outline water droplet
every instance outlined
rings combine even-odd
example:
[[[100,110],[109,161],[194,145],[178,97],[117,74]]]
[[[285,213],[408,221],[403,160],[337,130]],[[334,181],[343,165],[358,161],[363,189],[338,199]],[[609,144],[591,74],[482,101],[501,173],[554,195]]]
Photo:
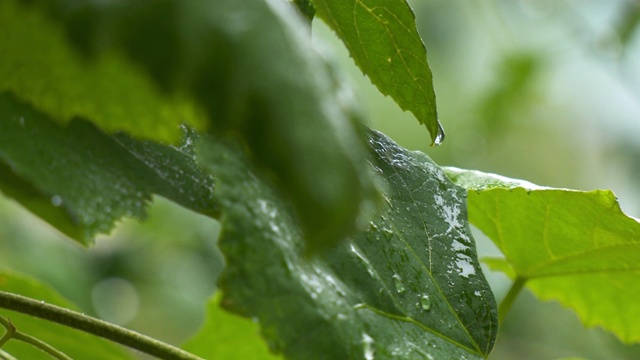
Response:
[[[352,244],[351,247],[351,251],[353,252],[363,265],[369,274],[371,276],[375,278],[377,275],[373,267],[369,261],[361,251]]]
[[[422,309],[426,311],[430,310],[431,306],[431,301],[428,295],[425,294],[420,297],[420,305]]]
[[[373,347],[374,339],[364,332],[362,341],[364,349],[364,356],[366,360],[374,360],[374,349]]]
[[[387,58],[387,62],[390,63],[392,62],[392,60],[389,56],[389,58]]]
[[[62,205],[63,201],[62,197],[58,195],[54,195],[51,199],[51,202],[53,206],[58,207]]]
[[[397,292],[401,294],[404,293],[405,289],[405,287],[402,281],[402,279],[398,274],[394,274],[393,276],[394,282],[395,287]]]
[[[438,124],[438,130],[435,138],[433,141],[432,146],[437,146],[441,144],[444,141],[445,137],[445,133],[443,128],[441,124],[438,121],[437,126]]]

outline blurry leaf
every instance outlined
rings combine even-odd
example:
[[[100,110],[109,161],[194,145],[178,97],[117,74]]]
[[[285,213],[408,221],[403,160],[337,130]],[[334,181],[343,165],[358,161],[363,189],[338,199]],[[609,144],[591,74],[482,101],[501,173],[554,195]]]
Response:
[[[137,142],[124,135],[109,136],[86,121],[75,119],[65,128],[59,126],[26,104],[5,93],[0,95],[0,183],[1,190],[72,238],[84,243],[89,243],[96,234],[109,232],[117,220],[124,216],[143,217],[146,204],[153,193],[164,196],[186,207],[208,215],[216,215],[216,208],[213,199],[213,180],[200,171],[191,155],[173,147],[146,142]]]
[[[365,162],[366,144],[351,92],[328,62],[312,47],[309,28],[291,3],[280,0],[216,0],[212,1],[176,0],[78,2],[73,0],[33,1],[30,6],[6,5],[6,29],[1,33],[11,41],[4,41],[0,53],[18,55],[1,60],[0,87],[11,91],[57,120],[79,114],[107,131],[123,129],[138,137],[165,139],[156,133],[157,129],[173,129],[178,121],[203,125],[192,106],[186,114],[172,112],[165,105],[135,99],[140,94],[154,94],[159,90],[127,82],[142,75],[117,66],[116,73],[103,71],[101,64],[116,55],[131,62],[165,92],[164,98],[186,97],[206,112],[211,130],[222,137],[240,137],[250,151],[250,159],[292,202],[301,221],[311,248],[327,248],[357,228],[361,213],[375,202],[376,190]],[[127,111],[129,102],[142,103],[156,122],[142,126],[147,116]],[[85,62],[60,38],[63,27],[75,49],[86,55]],[[60,109],[56,105],[86,103],[90,110]],[[118,113],[102,114],[94,103],[94,96],[104,101],[105,107]],[[39,7],[45,8],[49,17],[45,21]],[[23,70],[15,75],[12,68],[21,66]],[[86,87],[84,82],[97,83],[94,88]],[[118,119],[125,119],[126,123],[111,124]],[[101,87],[105,80],[113,87]]]
[[[494,299],[477,262],[474,244],[466,221],[465,192],[448,181],[443,172],[423,154],[404,150],[379,133],[371,133],[370,143],[376,153],[372,163],[385,187],[386,206],[366,232],[355,236],[323,255],[309,258],[302,256],[303,235],[291,213],[290,208],[250,167],[235,144],[209,140],[201,145],[199,156],[203,164],[215,175],[218,182],[217,193],[224,210],[223,229],[219,246],[225,255],[228,265],[220,280],[224,295],[223,306],[246,317],[254,317],[260,322],[263,334],[273,350],[293,359],[325,358],[330,359],[369,359],[373,358],[424,359],[483,359],[492,348],[497,328]]]
[[[204,124],[203,116],[183,97],[163,94],[149,78],[112,52],[95,59],[86,59],[68,45],[63,29],[53,23],[34,5],[28,7],[16,0],[0,2],[0,93],[9,90],[19,97],[27,100],[54,120],[62,124],[69,122],[75,115],[87,118],[108,132],[125,130],[140,137],[166,141],[179,140],[178,125],[185,122],[201,128]],[[66,3],[60,1],[50,3]]]
[[[318,15],[333,29],[346,45],[355,62],[384,95],[390,95],[403,110],[411,111],[421,124],[425,125],[430,132],[432,141],[436,144],[443,140],[444,134],[438,122],[431,70],[427,62],[425,45],[417,31],[414,12],[405,0],[395,1],[367,0],[313,0]]]
[[[10,318],[17,329],[46,342],[74,359],[87,359],[98,360],[133,359],[121,347],[103,339],[57,324],[19,313],[4,310],[0,310],[0,315]],[[77,311],[75,306],[65,299],[54,290],[38,281],[7,270],[0,270],[0,290],[18,294]],[[40,350],[12,339],[2,349],[20,359],[45,359],[48,357]]]
[[[249,359],[253,360],[272,359],[281,359],[281,357],[271,354],[258,332],[259,326],[248,319],[228,313],[220,308],[221,293],[217,293],[211,300],[207,306],[207,318],[205,323],[195,336],[182,347],[191,353],[206,359]]]
[[[533,100],[535,93],[535,84],[539,77],[542,64],[539,54],[523,52],[509,54],[502,58],[493,82],[483,93],[483,98],[478,110],[478,114],[486,126],[489,136],[503,135],[508,133],[514,122],[522,119],[522,112],[534,107]]]
[[[544,188],[525,182],[479,172],[448,168],[447,173],[457,184],[468,188],[469,220],[492,239],[502,252],[516,276],[527,280],[526,286],[542,300],[556,300],[575,311],[587,327],[600,326],[614,333],[622,340],[627,343],[640,341],[640,328],[637,323],[640,313],[640,224],[637,219],[624,215],[612,191],[599,190],[586,192],[562,189]]]

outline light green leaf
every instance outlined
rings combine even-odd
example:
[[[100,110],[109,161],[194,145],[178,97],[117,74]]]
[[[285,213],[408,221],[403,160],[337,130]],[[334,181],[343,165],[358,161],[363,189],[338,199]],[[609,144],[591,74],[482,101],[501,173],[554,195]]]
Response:
[[[218,293],[208,302],[206,322],[193,338],[187,341],[183,348],[191,353],[206,359],[236,359],[269,360],[281,359],[281,357],[270,353],[267,346],[259,335],[259,326],[248,319],[227,312],[220,308],[222,293]]]
[[[575,311],[587,327],[600,326],[614,333],[625,342],[640,342],[640,329],[636,321],[640,316],[640,282],[640,224],[638,220],[623,213],[617,200],[611,191],[599,190],[589,192],[540,187],[523,181],[509,179],[492,174],[449,168],[447,172],[454,182],[469,189],[468,200],[470,221],[492,239],[502,252],[516,276],[527,280],[526,286],[542,300],[556,300]]]
[[[403,110],[411,111],[421,124],[425,125],[430,132],[433,143],[437,145],[444,139],[444,133],[438,121],[432,79],[432,74],[427,61],[426,50],[421,38],[417,31],[415,17],[412,9],[405,0],[394,1],[374,0],[313,0],[318,15],[333,29],[346,45],[355,62],[384,95],[390,95]]]
[[[2,5],[6,15],[0,19],[0,31],[8,40],[0,42],[0,89],[11,91],[54,119],[68,120],[71,116],[80,115],[110,133],[114,130],[125,130],[139,138],[165,139],[178,122],[184,121],[222,136],[240,137],[250,152],[251,161],[293,202],[312,249],[329,247],[357,228],[367,209],[374,206],[377,192],[366,165],[366,141],[349,87],[344,84],[330,62],[311,46],[309,28],[291,3],[280,0],[219,0],[211,1],[181,0],[77,2],[73,0],[34,1],[28,6],[16,4],[15,0]],[[138,106],[149,113],[138,114]]]
[[[90,123],[79,119],[74,120],[66,127],[59,126],[26,104],[7,94],[0,94],[0,174],[0,189],[37,215],[49,222],[67,235],[83,243],[89,243],[97,233],[108,233],[116,221],[123,216],[143,217],[146,204],[154,193],[164,196],[184,206],[207,215],[216,215],[216,207],[213,198],[213,181],[211,177],[200,171],[188,149],[190,145],[180,148],[133,140],[121,133],[110,137]],[[192,137],[187,137],[186,141],[193,141]]]
[[[120,347],[110,342],[82,332],[57,324],[19,313],[4,310],[0,310],[0,315],[9,318],[19,331],[35,337],[45,342],[74,359],[91,359],[100,360],[133,359]],[[0,270],[0,290],[18,294],[77,311],[75,306],[51,288],[35,280],[8,270]],[[45,359],[48,357],[40,350],[12,339],[2,349],[20,359]],[[0,333],[4,329],[0,328]]]
[[[442,171],[423,154],[405,151],[380,133],[371,133],[370,143],[375,153],[371,163],[383,184],[387,201],[378,217],[371,223],[368,231],[355,236],[323,255],[309,258],[302,256],[303,236],[287,204],[251,168],[235,144],[210,139],[200,146],[199,158],[218,180],[217,194],[224,208],[223,231],[219,245],[228,262],[221,280],[224,295],[223,306],[244,316],[257,318],[263,334],[273,350],[293,359],[389,359],[393,358],[422,359],[438,358],[475,359],[484,358],[493,345],[497,328],[495,302],[476,259],[475,247],[466,222],[465,192],[448,181]]]
[[[204,116],[184,96],[162,93],[152,80],[113,51],[98,58],[85,58],[69,45],[64,30],[45,16],[40,4],[27,5],[23,2],[13,0],[0,2],[0,92],[11,91],[19,97],[27,100],[54,120],[62,124],[68,123],[76,116],[87,118],[108,132],[123,130],[140,137],[165,141],[177,141],[181,135],[177,128],[182,122],[201,127],[205,125]],[[54,3],[66,3],[62,1],[46,1],[52,8]]]

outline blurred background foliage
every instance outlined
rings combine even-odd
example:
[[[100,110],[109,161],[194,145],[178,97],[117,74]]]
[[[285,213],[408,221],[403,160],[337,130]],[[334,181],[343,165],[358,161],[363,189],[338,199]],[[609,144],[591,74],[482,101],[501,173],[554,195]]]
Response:
[[[603,188],[615,190],[627,214],[640,217],[640,161],[640,36],[637,29],[640,18],[640,3],[629,0],[501,0],[479,1],[414,0],[413,4],[432,68],[440,118],[448,136],[442,146],[431,149],[428,131],[377,91],[349,59],[345,49],[323,23],[314,20],[314,42],[329,44],[355,83],[358,95],[364,103],[372,125],[409,149],[424,151],[439,164],[478,169],[549,186],[586,190]],[[219,225],[157,196],[144,223],[126,219],[111,236],[99,238],[95,246],[87,250],[68,240],[6,198],[0,196],[0,267],[14,269],[45,281],[87,312],[172,343],[182,343],[202,324],[207,299],[212,295],[224,261],[215,246]],[[584,329],[575,315],[554,302],[541,303],[526,292],[521,295],[502,328],[490,359],[554,359],[574,357],[589,359],[640,359],[640,345],[622,345],[615,337],[598,329]],[[499,302],[511,284],[505,276],[485,271]],[[480,257],[499,254],[488,240],[476,231]]]

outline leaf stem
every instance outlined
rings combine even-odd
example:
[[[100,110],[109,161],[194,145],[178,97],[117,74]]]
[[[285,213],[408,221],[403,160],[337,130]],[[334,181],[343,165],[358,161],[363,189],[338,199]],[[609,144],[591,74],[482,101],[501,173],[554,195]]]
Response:
[[[92,334],[132,348],[161,359],[170,360],[204,360],[183,350],[149,337],[104,321],[67,309],[8,292],[0,291],[0,307],[44,319]]]
[[[502,301],[499,306],[498,312],[499,324],[503,323],[504,318],[511,308],[515,300],[519,294],[527,280],[526,278],[522,277],[516,277],[516,278],[504,299]]]
[[[45,352],[55,359],[62,360],[73,360],[61,351],[42,341],[30,335],[24,333],[17,330],[15,326],[10,320],[0,316],[0,324],[6,328],[6,332],[2,339],[0,339],[0,347],[4,345],[8,340],[13,339],[27,343]]]

